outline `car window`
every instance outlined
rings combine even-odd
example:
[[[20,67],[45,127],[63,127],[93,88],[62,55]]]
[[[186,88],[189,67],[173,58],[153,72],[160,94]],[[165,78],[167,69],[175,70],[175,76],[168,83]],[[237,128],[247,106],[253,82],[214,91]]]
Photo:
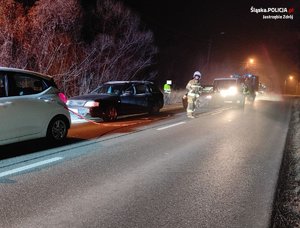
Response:
[[[110,89],[109,92],[111,94],[115,94],[119,95],[121,93],[123,86],[124,85],[111,85],[109,89]]]
[[[160,91],[157,86],[156,86],[153,84],[149,84],[148,87],[149,87],[149,91],[152,93],[159,93]]]
[[[145,84],[135,84],[136,94],[143,94],[147,92],[147,88]]]
[[[15,73],[12,77],[11,83],[14,84],[10,87],[12,90],[10,94],[10,95],[15,96],[19,96],[35,94],[39,93],[43,91],[48,88],[47,84],[40,78],[31,75],[19,73]]]
[[[127,87],[126,86],[122,92],[124,94],[134,94],[134,89],[133,85],[129,84]]]
[[[92,93],[101,94],[118,94],[116,95],[120,94],[123,88],[123,84],[105,84],[101,86],[92,92]]]
[[[0,75],[0,97],[4,97],[6,96],[5,81],[5,75],[6,74],[2,73]]]

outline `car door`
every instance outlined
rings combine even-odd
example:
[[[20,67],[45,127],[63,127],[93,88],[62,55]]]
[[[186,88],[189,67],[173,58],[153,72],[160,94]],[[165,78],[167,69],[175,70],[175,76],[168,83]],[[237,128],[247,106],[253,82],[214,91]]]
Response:
[[[120,104],[119,113],[122,114],[132,114],[136,112],[135,110],[137,109],[136,105],[135,96],[135,90],[134,86],[130,83],[126,84],[125,84],[121,94],[120,97]]]
[[[160,108],[164,105],[163,95],[159,89],[153,84],[149,84],[148,85],[147,84],[149,93],[148,100],[148,106],[150,110],[153,106],[158,106]]]
[[[14,125],[14,120],[11,116],[10,112],[12,104],[11,100],[10,99],[7,95],[7,77],[5,72],[0,72],[0,143],[9,138],[15,137],[14,136],[14,132],[12,128],[13,123]]]
[[[35,88],[35,85],[43,85],[43,81],[41,78],[28,74],[10,72],[6,75],[7,87],[7,96],[1,99],[2,109],[0,113],[1,125],[1,136],[0,140],[11,140],[22,137],[29,138],[33,138],[39,134],[45,126],[45,124],[49,119],[50,106],[43,100],[39,99],[39,95],[47,88]]]
[[[136,83],[135,85],[134,83],[135,89],[135,98],[136,108],[136,112],[143,112],[148,111],[148,102],[149,96],[148,87],[143,83]]]

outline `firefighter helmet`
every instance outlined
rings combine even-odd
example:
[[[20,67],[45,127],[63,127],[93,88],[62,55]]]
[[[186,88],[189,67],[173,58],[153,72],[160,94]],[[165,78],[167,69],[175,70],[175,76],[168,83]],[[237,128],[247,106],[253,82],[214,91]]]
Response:
[[[199,79],[197,80],[201,79],[201,73],[199,71],[195,71],[193,75],[194,80],[195,79]]]

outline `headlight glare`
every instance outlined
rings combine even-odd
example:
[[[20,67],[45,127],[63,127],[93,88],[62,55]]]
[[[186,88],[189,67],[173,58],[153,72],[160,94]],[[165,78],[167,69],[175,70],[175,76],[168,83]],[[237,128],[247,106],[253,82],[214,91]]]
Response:
[[[237,95],[238,91],[237,87],[233,86],[227,89],[222,90],[221,89],[220,94],[222,97],[233,96]]]
[[[85,107],[89,107],[87,108],[94,107],[98,107],[99,106],[99,102],[93,101],[87,101],[84,106]]]

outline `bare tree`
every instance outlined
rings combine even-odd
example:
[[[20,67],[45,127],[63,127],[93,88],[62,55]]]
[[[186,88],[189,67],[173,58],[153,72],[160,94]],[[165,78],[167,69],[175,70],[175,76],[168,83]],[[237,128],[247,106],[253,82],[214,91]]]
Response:
[[[125,80],[137,78],[147,79],[153,75],[149,74],[141,77],[140,73],[153,64],[157,50],[153,42],[153,36],[151,32],[140,28],[140,19],[136,16],[121,3],[113,0],[98,0],[92,12],[85,12],[81,6],[79,0],[38,0],[29,8],[13,0],[8,0],[0,6],[0,23],[1,27],[0,36],[0,64],[3,65],[29,69],[52,75],[60,87],[69,96],[85,93],[93,89],[103,82],[110,80]],[[88,14],[94,17],[95,28],[88,41],[82,38],[85,26],[84,17]]]
[[[0,47],[1,65],[14,67],[20,65],[19,60],[20,61],[17,57],[19,53],[19,48],[20,40],[23,34],[25,25],[24,21],[25,21],[24,17],[25,13],[23,8],[21,4],[16,2],[13,0],[9,0],[5,1],[2,1],[0,7],[0,28],[1,26],[0,35]]]

